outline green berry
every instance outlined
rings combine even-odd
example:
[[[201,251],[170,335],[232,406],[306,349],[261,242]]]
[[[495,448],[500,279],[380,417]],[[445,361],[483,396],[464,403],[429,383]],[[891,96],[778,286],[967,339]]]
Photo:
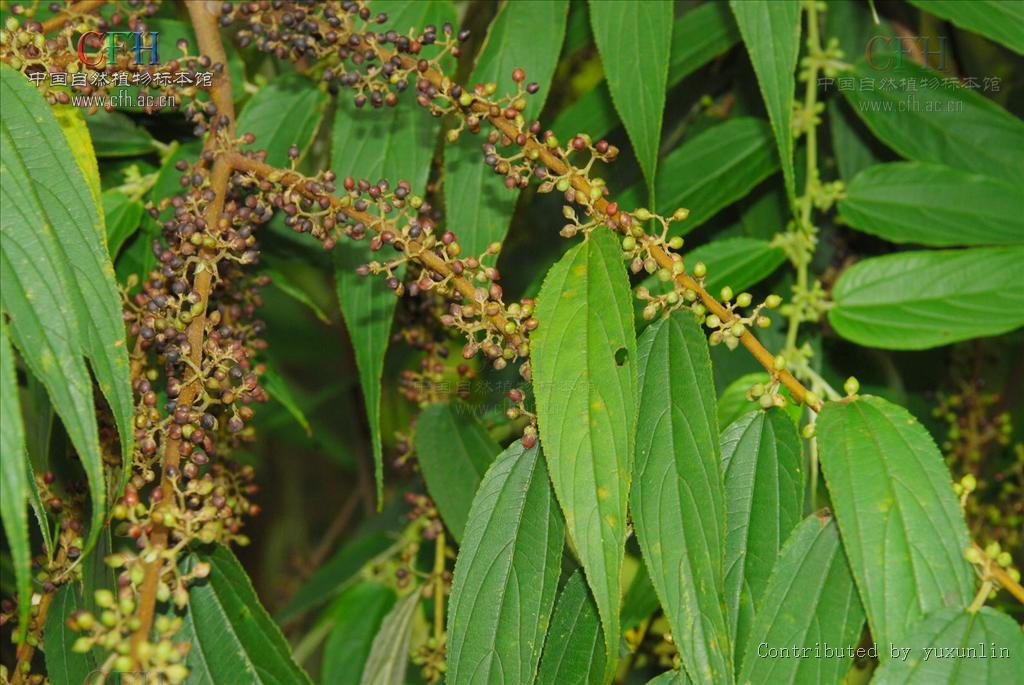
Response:
[[[736,299],[736,304],[741,307],[747,307],[751,304],[752,300],[752,296],[748,292],[743,292],[738,295]]]
[[[707,269],[706,265],[702,262],[698,262],[694,265],[693,272],[694,276],[698,278],[703,278],[707,273]]]
[[[727,302],[733,299],[733,292],[730,286],[726,286],[721,289],[720,293],[720,297],[723,301]]]
[[[771,294],[766,297],[765,302],[765,306],[770,309],[774,309],[780,306],[782,301],[781,297],[775,294]]]
[[[850,396],[856,395],[860,388],[859,382],[855,377],[851,376],[845,381],[844,386],[844,391]]]
[[[636,239],[631,236],[626,236],[622,241],[622,249],[627,252],[632,252],[636,247]]]

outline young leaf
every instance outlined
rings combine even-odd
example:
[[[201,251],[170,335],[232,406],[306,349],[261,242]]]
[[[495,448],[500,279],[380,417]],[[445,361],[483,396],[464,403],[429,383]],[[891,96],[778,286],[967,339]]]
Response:
[[[846,649],[857,644],[864,622],[864,612],[840,541],[839,532],[830,516],[813,515],[808,517],[790,535],[782,548],[768,584],[742,658],[742,669],[738,682],[789,685],[801,683],[840,683],[849,669],[853,654],[840,658],[819,654],[827,646]],[[807,650],[807,656],[775,657],[766,650]]]
[[[793,139],[791,131],[792,110],[794,105],[794,75],[799,51],[801,7],[799,0],[730,0],[730,4],[752,63],[776,139],[788,197],[792,200],[795,195],[795,181],[793,163]]]
[[[217,545],[210,552],[191,555],[185,562],[185,569],[190,570],[199,562],[210,563],[211,571],[205,581],[191,585],[181,638],[192,645],[186,661],[195,682],[218,683],[250,683],[254,685],[288,683],[310,683],[309,678],[291,658],[291,650],[280,631],[260,602],[244,569],[229,548]]]
[[[998,178],[1017,185],[1024,184],[1024,166],[1019,163],[1019,150],[1024,148],[1024,122],[979,93],[963,87],[950,87],[944,83],[943,75],[904,59],[902,65],[892,65],[883,76],[898,83],[912,78],[918,87],[914,90],[899,88],[848,89],[841,91],[868,127],[881,141],[906,158],[917,161],[942,163],[952,167]],[[860,84],[862,80],[875,84],[880,74],[860,59],[850,74]]]
[[[418,460],[427,489],[437,506],[443,520],[457,541],[461,541],[474,496],[488,467],[501,450],[500,445],[493,440],[468,407],[460,404],[456,405],[439,403],[427,407],[417,419],[415,443]]]
[[[274,615],[277,622],[283,624],[324,603],[348,587],[362,567],[379,555],[383,554],[394,545],[394,540],[386,534],[378,532],[359,537],[345,544],[311,576],[286,605]]]
[[[17,596],[23,600],[19,602],[17,641],[20,645],[26,634],[31,603],[27,600],[31,595],[31,555],[27,509],[26,504],[30,495],[30,490],[35,488],[30,471],[26,451],[24,430],[19,406],[18,387],[14,362],[14,354],[9,341],[6,323],[0,314],[0,418],[3,428],[0,435],[0,513],[15,572]]]
[[[411,636],[413,620],[420,598],[420,590],[417,589],[399,600],[384,619],[379,630],[376,634],[360,680],[360,685],[405,685],[405,674],[409,659],[409,644]]]
[[[955,607],[946,607],[932,612],[904,634],[897,646],[909,651],[887,660],[876,672],[872,682],[877,685],[956,685],[960,683],[1018,683],[1024,670],[1024,636],[1019,625],[1009,616],[988,607],[983,607],[974,614]],[[954,656],[947,656],[946,650],[953,650]]]
[[[496,83],[499,93],[514,92],[512,73],[517,67],[524,70],[527,82],[537,82],[540,86],[538,93],[526,97],[527,107],[522,113],[527,122],[537,118],[548,94],[563,40],[569,3],[565,0],[537,0],[529,3],[515,2],[502,4],[488,31],[486,40],[467,83]],[[481,138],[464,133],[458,142],[445,148],[445,201],[448,224],[457,235],[464,255],[480,255],[492,241],[503,241],[515,208],[518,192],[507,189],[491,168],[484,164],[480,150]]]
[[[286,381],[272,368],[267,368],[261,378],[263,386],[272,398],[278,401],[295,420],[308,436],[312,434],[309,422],[290,389]]]
[[[341,179],[347,176],[372,179],[387,178],[395,185],[400,180],[408,180],[415,194],[425,192],[440,121],[416,111],[411,97],[384,111],[369,111],[355,108],[350,94],[338,98],[332,133],[332,168]],[[343,240],[335,248],[335,277],[341,311],[354,348],[371,436],[379,506],[383,490],[383,457],[380,428],[381,376],[397,299],[381,277],[360,277],[355,270],[373,259],[367,244]],[[455,11],[450,0],[434,0],[414,3],[377,3],[374,10],[388,13],[391,25],[404,34],[409,28],[455,21]],[[430,58],[432,49],[424,47],[423,55]],[[401,150],[401,154],[387,154],[387,150]],[[404,267],[397,275],[404,275]]]
[[[925,11],[947,20],[960,27],[978,33],[1007,47],[1019,54],[1024,54],[1024,6],[1018,3],[989,0],[974,0],[968,2],[945,0],[908,0],[914,5]]]
[[[952,488],[950,474],[930,435],[906,410],[877,397],[862,397],[851,401],[827,403],[816,424],[821,463],[853,575],[857,583],[874,640],[880,645],[879,659],[888,659],[888,646],[898,642],[908,629],[929,611],[948,606],[965,608],[974,594],[974,574],[963,554],[969,542],[965,522]]]
[[[118,190],[108,190],[102,194],[102,203],[105,216],[107,246],[111,257],[115,258],[126,240],[138,229],[142,219],[144,208],[141,202],[132,199]]]
[[[997,335],[1024,325],[1024,291],[1017,287],[1024,253],[1024,246],[958,250],[907,252],[866,259],[844,272],[833,289],[834,306],[829,312],[829,321],[839,335],[862,345],[894,349],[924,349],[968,339]]]
[[[666,156],[660,164],[656,186],[657,210],[666,216],[681,206],[691,211],[685,222],[673,225],[673,234],[685,235],[709,220],[721,210],[745,196],[762,181],[778,170],[778,160],[771,143],[771,132],[767,123],[760,119],[741,117],[714,126],[682,144]],[[618,200],[624,206],[644,205],[642,188],[638,184],[626,190]]]
[[[604,625],[608,671],[612,672],[618,655],[621,570],[626,530],[626,511],[632,465],[636,420],[636,345],[632,319],[631,294],[618,243],[610,231],[598,230],[568,252],[550,269],[539,294],[535,315],[539,325],[532,339],[533,378],[541,439],[554,488]]]
[[[455,567],[448,622],[448,684],[474,683],[505,685],[534,682],[553,606],[561,565],[564,525],[553,495],[539,447],[524,449],[517,440],[494,461],[477,491]]]
[[[311,144],[323,119],[328,97],[320,88],[317,83],[298,73],[277,77],[261,88],[246,104],[239,115],[236,127],[240,134],[251,133],[255,134],[255,143],[242,149],[267,150],[267,163],[277,166],[287,166],[290,160],[288,152],[292,144],[298,147],[301,155]]]
[[[44,383],[86,470],[92,502],[92,523],[84,550],[92,549],[103,522],[107,494],[95,420],[91,380],[81,357],[89,358],[94,375],[115,416],[121,440],[125,476],[130,466],[134,439],[134,403],[130,389],[125,334],[120,301],[100,227],[99,212],[55,118],[39,91],[17,72],[5,65],[0,72],[5,114],[2,131],[3,163],[0,182],[6,212],[0,253],[8,282],[1,295],[4,310],[11,316],[11,336],[31,371]]]
[[[624,124],[638,162],[646,180],[648,193],[653,203],[655,181],[672,39],[673,15],[672,3],[664,0],[651,0],[641,3],[624,0],[591,0],[589,4],[591,22],[595,41],[599,50],[610,94]]]
[[[726,545],[726,507],[711,368],[706,339],[690,311],[679,311],[648,326],[639,342],[640,393],[635,468],[631,498],[633,520],[648,571],[666,614],[686,672],[701,682],[728,683],[732,680],[731,638],[724,604],[724,562]]]
[[[68,583],[59,588],[53,596],[46,617],[44,630],[46,671],[51,685],[82,685],[89,682],[89,678],[97,673],[97,665],[94,653],[90,651],[83,653],[75,652],[72,648],[76,640],[85,634],[73,630],[67,626],[67,620],[74,611],[86,608],[80,597],[78,583]]]
[[[158,149],[154,140],[146,129],[138,125],[128,116],[120,112],[108,112],[101,108],[96,113],[84,117],[97,158],[131,157],[153,153]]]
[[[673,23],[667,83],[669,89],[712,59],[724,53],[739,41],[739,36],[735,23],[727,7],[718,3],[709,3],[700,5],[685,13]],[[552,129],[558,137],[564,139],[585,131],[595,139],[603,138],[620,123],[608,89],[607,81],[603,81],[562,112],[554,122]],[[574,13],[570,9],[570,22]]]
[[[792,530],[802,520],[804,482],[800,444],[795,425],[782,410],[774,409],[767,412],[755,411],[746,414],[724,429],[721,438],[727,508],[727,520],[725,594],[734,645],[742,646],[765,599],[766,588],[780,550]]]
[[[1024,215],[1021,211],[1020,189],[1001,180],[930,163],[900,162],[869,167],[856,176],[848,186],[845,197],[838,202],[840,217],[853,227],[896,243],[914,243],[934,246],[1024,244]]]
[[[377,633],[385,617],[395,603],[395,593],[389,586],[367,581],[354,585],[343,591],[325,612],[325,616],[334,624],[323,650],[322,685],[348,685],[358,682],[370,652],[373,638]]]
[[[567,581],[560,594],[546,639],[537,681],[537,685],[602,685],[605,681],[605,663],[601,625],[596,605],[589,592],[582,572],[578,569]]]

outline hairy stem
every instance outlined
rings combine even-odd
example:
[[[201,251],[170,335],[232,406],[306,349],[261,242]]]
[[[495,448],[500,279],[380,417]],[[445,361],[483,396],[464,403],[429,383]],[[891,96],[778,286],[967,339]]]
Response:
[[[233,99],[226,55],[221,41],[217,19],[219,3],[200,0],[194,0],[186,4],[196,35],[200,52],[210,58],[213,64],[222,66],[221,71],[215,73],[210,95],[217,108],[217,117],[227,117],[227,128],[212,127],[203,149],[214,151],[223,139],[217,133],[224,131],[228,140],[234,139],[234,116]],[[209,297],[212,287],[214,267],[211,254],[204,254],[207,259],[194,271],[192,289],[200,298],[199,310],[187,327],[186,333],[190,348],[190,360],[193,369],[201,369]],[[138,607],[139,627],[132,639],[133,653],[149,637],[154,617],[157,589],[167,561],[158,553],[155,559],[146,565]],[[218,229],[232,167],[224,155],[218,153],[211,169],[209,183],[216,196],[207,206],[205,219],[211,231]],[[174,502],[174,482],[167,472],[177,469],[180,461],[180,439],[167,438],[161,462],[161,487],[164,503]],[[177,401],[178,406],[191,407],[202,391],[202,378],[193,375],[192,379],[184,383]],[[168,541],[168,531],[164,526],[156,524],[151,535],[152,547],[158,551],[166,549]]]

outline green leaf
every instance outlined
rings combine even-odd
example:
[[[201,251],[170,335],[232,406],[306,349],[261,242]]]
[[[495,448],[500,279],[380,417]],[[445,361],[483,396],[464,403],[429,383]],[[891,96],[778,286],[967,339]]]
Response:
[[[1024,247],[1003,247],[956,250],[907,252],[866,259],[844,272],[833,289],[834,306],[829,312],[829,321],[839,335],[858,344],[889,349],[924,349],[968,339],[997,335],[1024,325],[1024,292],[1018,287]]]
[[[1009,616],[985,606],[975,613],[970,613],[958,608],[948,607],[932,612],[903,635],[897,646],[909,651],[889,659],[877,670],[872,682],[878,685],[956,685],[962,683],[1018,683],[1024,670],[1024,636],[1019,625]]]
[[[629,0],[592,0],[589,4],[591,23],[611,97],[626,129],[639,165],[646,180],[648,192],[653,200],[672,39],[673,13],[672,3],[664,0],[650,0],[640,3]]]
[[[706,222],[721,210],[749,194],[752,189],[778,169],[778,160],[771,143],[771,132],[767,123],[760,119],[740,117],[709,128],[676,148],[663,159],[659,168],[656,190],[658,212],[668,215],[680,206],[691,211],[686,221],[672,225],[672,235],[685,235]],[[618,197],[623,207],[636,207],[644,204],[642,187],[637,183]]]
[[[416,423],[415,442],[417,457],[428,492],[433,499],[443,520],[457,541],[461,541],[474,496],[488,467],[501,450],[500,445],[493,440],[468,406],[460,403],[449,404],[439,403],[427,407],[419,416]]]
[[[904,162],[871,166],[853,178],[838,206],[841,218],[854,228],[896,243],[915,243],[934,246],[1015,244],[1024,243],[1024,215],[1021,211],[1020,189],[1001,180],[929,163]]]
[[[626,513],[636,425],[636,344],[633,330],[631,296],[618,242],[609,231],[595,230],[585,241],[571,249],[550,269],[539,294],[535,315],[540,324],[533,336],[531,358],[540,434],[553,485],[605,628],[608,673],[612,673],[618,653],[621,572],[626,530]]]
[[[532,683],[536,674],[555,599],[561,565],[564,525],[551,489],[539,447],[524,449],[518,439],[495,460],[476,493],[455,567],[448,622],[448,684],[475,683],[490,685]]]
[[[418,589],[399,600],[384,619],[380,628],[375,637],[359,685],[405,685],[405,674],[409,658],[409,647],[413,621],[420,597],[420,590]]]
[[[647,685],[690,685],[691,681],[684,671],[669,671],[658,676],[648,682]]]
[[[816,422],[821,463],[853,575],[858,585],[874,640],[881,646],[879,659],[887,659],[886,646],[897,643],[912,625],[930,611],[947,606],[966,607],[974,593],[974,573],[962,554],[969,543],[966,526],[942,457],[928,433],[906,410],[877,397],[863,397],[851,401],[827,403]]]
[[[97,157],[104,158],[131,157],[153,153],[157,148],[156,143],[148,131],[134,122],[129,116],[119,112],[108,112],[100,108],[95,114],[88,115],[85,119]]]
[[[51,108],[63,132],[73,156],[88,186],[94,202],[98,207],[101,203],[101,183],[97,160],[85,119],[81,111],[76,107],[68,105],[60,105]],[[99,219],[99,226],[103,234],[104,218],[101,212]]]
[[[467,83],[496,83],[499,93],[515,92],[511,76],[517,66],[524,70],[527,82],[538,82],[541,90],[527,98],[527,107],[522,113],[527,122],[537,118],[548,95],[563,40],[569,3],[565,0],[537,0],[526,3],[518,2],[502,3],[489,29],[486,39]],[[464,255],[480,255],[490,243],[503,241],[515,208],[518,192],[506,189],[501,178],[483,162],[480,145],[484,141],[478,136],[463,134],[459,141],[446,147],[444,165],[444,193],[448,224],[457,235]]]
[[[602,651],[602,629],[596,606],[588,589],[583,573],[578,569],[567,581],[560,594],[546,639],[537,681],[538,685],[602,685],[605,681],[605,660]]]
[[[670,624],[686,672],[703,683],[729,683],[732,679],[731,641],[724,602],[726,533],[726,509],[711,364],[705,337],[690,311],[679,311],[648,326],[639,342],[640,392],[635,469],[630,502],[634,525],[648,571]]]
[[[791,201],[795,196],[795,180],[793,164],[793,137],[791,131],[792,112],[794,105],[794,75],[799,51],[801,6],[799,0],[729,0],[756,75],[774,133],[782,166],[787,194]]]
[[[290,389],[286,381],[273,369],[267,368],[261,378],[263,386],[270,396],[279,402],[303,429],[307,435],[313,435],[309,422]]]
[[[332,132],[332,168],[339,177],[388,178],[395,186],[399,180],[408,180],[415,194],[425,192],[440,121],[417,110],[410,94],[395,107],[380,112],[356,109],[350,97],[339,97]],[[397,299],[381,277],[360,277],[355,269],[373,259],[367,243],[354,243],[346,239],[335,247],[335,276],[340,307],[355,353],[370,431],[375,467],[378,507],[383,493],[383,458],[380,427],[381,377]],[[392,26],[404,34],[408,28],[455,21],[455,12],[450,0],[412,3],[376,3],[375,11],[387,11]],[[401,154],[388,154],[388,150],[400,150]],[[430,49],[424,49],[424,56],[431,56]]]
[[[125,476],[129,471],[134,438],[134,403],[130,389],[128,359],[120,301],[100,227],[99,212],[55,118],[40,93],[21,74],[3,66],[1,84],[5,114],[2,125],[3,163],[0,181],[6,213],[2,235],[2,257],[5,279],[2,295],[3,308],[11,317],[11,336],[30,370],[43,382],[81,460],[88,479],[92,504],[92,521],[84,552],[92,549],[103,523],[107,494],[96,425],[92,383],[81,357],[87,356],[99,386],[115,416],[121,443]]]
[[[704,287],[708,292],[717,293],[724,286],[728,285],[737,293],[757,284],[773,273],[786,259],[784,251],[766,241],[743,237],[721,239],[701,246],[686,254],[685,261],[691,266],[699,261],[705,263],[708,274],[705,279]]]
[[[660,602],[647,571],[643,563],[638,563],[636,572],[623,598],[622,605],[621,624],[624,631],[636,626],[660,608]]]
[[[980,34],[1005,46],[1019,54],[1024,54],[1024,6],[1018,3],[995,0],[973,0],[969,2],[945,0],[908,0],[914,5],[925,11],[950,21],[957,26]]]
[[[979,93],[963,87],[948,87],[943,75],[908,60],[883,72],[872,70],[863,59],[854,64],[851,74],[859,87],[863,79],[874,85],[871,89],[857,87],[841,91],[871,131],[884,143],[904,157],[917,161],[941,163],[959,169],[995,177],[1017,185],[1024,184],[1024,165],[1020,164],[1018,151],[1024,147],[1024,122]],[[917,85],[915,90],[880,88],[881,78],[899,83],[912,78]]]
[[[308,677],[291,659],[290,648],[280,631],[260,602],[244,569],[229,548],[217,545],[210,552],[191,555],[185,562],[185,569],[190,570],[200,561],[211,564],[210,574],[204,582],[192,584],[180,638],[192,645],[186,662],[190,672],[189,683],[251,683],[255,685],[266,683],[311,683]]]
[[[144,208],[141,202],[130,198],[119,190],[107,190],[102,195],[102,203],[105,216],[106,230],[106,240],[110,255],[115,258],[126,240],[138,230],[143,216]]]
[[[789,685],[842,682],[850,666],[853,654],[842,657],[822,655],[824,647],[847,649],[857,645],[864,622],[864,613],[844,554],[837,527],[829,515],[808,516],[790,535],[782,548],[769,581],[743,656],[741,674],[737,682]],[[777,656],[769,652],[789,648],[791,656]]]
[[[360,570],[369,562],[388,551],[394,544],[392,537],[381,532],[358,537],[344,545],[308,579],[285,606],[274,615],[277,622],[283,624],[322,604],[338,594],[350,585]]]
[[[328,325],[332,323],[329,317],[311,293],[287,271],[280,270],[273,265],[264,263],[263,270],[270,276],[272,284],[291,298],[309,308],[312,313],[322,322]]]
[[[340,594],[325,614],[334,624],[323,650],[322,681],[325,685],[344,685],[358,682],[370,652],[373,638],[377,633],[384,618],[395,604],[395,593],[390,587],[374,582],[363,582],[350,587]]]
[[[17,640],[19,645],[26,635],[31,604],[31,555],[27,509],[26,504],[30,495],[30,489],[34,489],[26,451],[24,429],[21,416],[13,351],[9,341],[6,323],[0,315],[0,419],[4,428],[0,433],[0,510],[3,527],[10,550],[15,573],[18,599],[18,625]]]
[[[669,89],[712,59],[724,53],[739,41],[739,36],[733,19],[727,7],[718,3],[706,3],[698,6],[687,12],[674,22],[672,34],[667,83]],[[566,139],[578,133],[587,133],[595,140],[604,137],[618,125],[619,120],[609,92],[607,82],[601,82],[564,110],[555,120],[552,129],[559,138]]]
[[[323,119],[329,96],[316,83],[298,72],[277,77],[261,88],[246,104],[239,115],[236,128],[240,134],[252,133],[257,137],[252,145],[242,145],[243,149],[268,151],[267,163],[276,166],[287,166],[289,162],[288,150],[293,144],[299,147],[300,155],[306,151],[314,139]]]
[[[804,483],[800,442],[795,425],[783,410],[754,411],[744,415],[726,428],[721,435],[727,517],[725,594],[733,645],[745,645],[751,627],[765,600],[766,588],[780,550],[792,530],[802,520]]]
[[[47,613],[44,630],[46,672],[52,685],[82,685],[88,682],[88,678],[96,673],[98,668],[93,652],[79,653],[72,650],[75,641],[84,634],[73,630],[67,626],[67,620],[74,611],[87,608],[80,597],[78,583],[68,583],[59,588],[54,595]]]

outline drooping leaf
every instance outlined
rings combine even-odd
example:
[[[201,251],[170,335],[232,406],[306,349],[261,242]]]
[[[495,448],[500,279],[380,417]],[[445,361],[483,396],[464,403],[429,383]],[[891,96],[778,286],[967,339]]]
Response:
[[[0,315],[0,418],[4,427],[0,434],[0,514],[15,573],[18,598],[18,644],[26,635],[31,604],[31,555],[27,508],[30,490],[36,488],[32,482],[26,451],[24,430],[19,406],[18,389],[14,360],[14,354],[9,341],[6,323]]]
[[[348,176],[376,180],[387,177],[394,187],[400,179],[409,181],[414,193],[422,194],[425,190],[440,122],[418,110],[411,97],[400,98],[399,105],[379,112],[355,108],[350,95],[339,96],[332,132],[331,167],[340,178]],[[397,300],[382,278],[358,276],[355,269],[373,259],[368,244],[342,240],[335,249],[335,277],[340,307],[354,349],[371,437],[375,467],[378,507],[383,493],[383,458],[380,427],[381,379],[392,321]],[[449,0],[435,0],[415,3],[384,2],[375,4],[375,11],[387,12],[390,24],[404,35],[409,28],[455,21],[455,10]],[[432,49],[428,47],[421,52],[425,59],[433,56]]]
[[[344,545],[310,577],[283,608],[275,614],[275,621],[283,624],[326,602],[349,586],[363,566],[392,547],[395,541],[387,534],[379,532],[358,537]]]
[[[322,670],[322,685],[349,685],[359,681],[371,649],[373,638],[377,633],[385,617],[395,603],[395,591],[385,585],[374,582],[364,582],[352,586],[343,591],[325,612],[325,616],[333,622],[333,627],[325,643]]]
[[[495,460],[476,493],[455,567],[448,622],[448,684],[508,685],[533,682],[540,660],[543,642],[549,626],[561,565],[564,525],[547,477],[547,471],[538,446],[526,450],[518,440]]]
[[[1024,54],[1024,7],[1017,3],[994,0],[973,0],[969,2],[950,0],[909,0],[912,4],[925,11],[947,20],[960,27],[980,34],[1009,48],[1019,54]]]
[[[974,614],[960,608],[946,607],[934,611],[912,626],[896,646],[906,651],[888,660],[877,670],[872,682],[878,685],[956,685],[962,683],[1018,683],[1024,670],[1024,636],[1019,625],[1009,616],[989,607],[983,607]]]
[[[914,243],[934,246],[1024,244],[1024,215],[1021,211],[1020,189],[1000,180],[929,163],[904,162],[872,166],[857,175],[848,186],[845,197],[839,202],[840,217],[853,227],[896,243]]]
[[[1018,286],[1024,246],[957,250],[906,252],[866,259],[844,272],[833,288],[834,307],[829,310],[829,321],[838,334],[861,345],[893,349],[924,349],[973,338],[997,335],[1024,325],[1024,294]]]
[[[261,378],[263,386],[273,399],[278,401],[295,420],[308,436],[312,434],[309,422],[285,380],[273,369],[268,367]]]
[[[897,644],[911,626],[930,611],[943,607],[966,607],[974,595],[974,573],[963,555],[968,543],[967,528],[942,457],[929,434],[907,411],[878,397],[863,397],[851,401],[827,403],[816,422],[820,459],[849,562],[861,596],[874,640],[880,645],[879,658],[885,661],[889,643]]]
[[[623,630],[627,630],[635,626],[659,609],[660,605],[659,599],[644,564],[640,562],[633,578],[623,598],[622,605],[621,623]]]
[[[433,404],[423,411],[417,420],[415,443],[418,460],[428,491],[435,502],[443,520],[457,541],[461,541],[474,496],[489,466],[501,450],[500,445],[493,440],[468,407],[460,404]]]
[[[882,72],[875,71],[862,59],[855,63],[850,74],[858,85],[863,81],[873,84],[873,88],[855,87],[841,91],[874,135],[902,156],[915,161],[942,163],[957,169],[988,175],[1018,185],[1024,184],[1024,167],[1019,162],[1018,152],[1024,145],[1024,122],[974,90],[946,85],[944,75],[907,60]],[[879,87],[880,73],[897,83],[913,79],[917,89]]]
[[[85,117],[85,122],[88,128],[96,156],[101,158],[120,157],[132,157],[156,152],[157,146],[153,138],[146,129],[138,125],[128,116],[120,112],[108,112],[100,108],[98,111]]]
[[[97,159],[86,123],[82,112],[76,107],[68,105],[57,105],[52,110],[64,134],[75,161],[82,173],[96,206],[101,208],[101,183]],[[99,211],[99,227],[102,235],[104,226],[104,218],[103,213]]]
[[[264,263],[264,270],[270,277],[273,285],[291,298],[309,308],[312,313],[322,322],[328,325],[332,324],[330,318],[316,300],[311,292],[300,283],[293,279],[292,275],[275,267],[273,263],[269,264]]]
[[[605,628],[607,659],[610,673],[617,657],[619,636],[620,573],[624,551],[627,506],[636,424],[636,345],[632,322],[631,295],[617,240],[608,231],[596,230],[582,243],[571,249],[550,269],[539,294],[535,314],[539,325],[532,338],[532,367],[541,440],[553,485]]]
[[[384,619],[379,630],[376,634],[360,680],[360,685],[405,685],[405,674],[409,659],[409,645],[413,621],[420,597],[420,590],[417,589],[396,602],[392,609]]]
[[[605,680],[605,659],[600,618],[582,571],[577,570],[567,581],[560,594],[546,639],[537,681],[537,685],[602,685]]]
[[[541,87],[537,93],[527,97],[527,107],[522,113],[527,122],[537,118],[548,94],[564,36],[568,7],[568,0],[539,0],[527,3],[503,3],[489,28],[485,42],[467,83],[496,83],[499,93],[514,92],[513,70],[518,67],[524,70],[527,82],[536,82]],[[464,255],[480,255],[490,243],[503,241],[515,208],[518,192],[504,187],[502,178],[484,163],[480,147],[484,139],[478,136],[464,134],[459,141],[445,147],[445,201],[448,224],[458,237]]]
[[[217,545],[211,551],[194,554],[185,561],[185,568],[190,569],[199,561],[211,564],[211,570],[204,582],[191,584],[184,624],[180,636],[192,645],[186,662],[190,670],[188,683],[250,683],[254,685],[288,683],[311,683],[308,677],[292,659],[290,648],[277,626],[261,604],[244,569],[229,548]]]
[[[725,580],[726,508],[711,365],[706,339],[691,312],[681,310],[648,326],[639,342],[640,392],[635,468],[631,496],[633,522],[648,571],[663,606],[686,672],[702,683],[729,683],[732,679],[732,651],[724,599]]]
[[[771,132],[767,123],[760,119],[741,117],[714,126],[682,144],[666,156],[660,164],[656,186],[657,210],[667,216],[681,206],[691,210],[688,219],[672,226],[672,235],[685,235],[709,220],[721,210],[745,196],[762,181],[778,169],[778,159],[771,142]],[[638,183],[620,195],[619,202],[625,207],[636,207],[645,204],[643,190]]]
[[[107,496],[93,404],[92,383],[81,357],[88,357],[99,386],[115,416],[121,441],[124,475],[128,473],[134,438],[133,425],[134,403],[130,389],[128,359],[120,301],[100,227],[99,211],[53,115],[40,93],[19,73],[5,66],[0,71],[5,113],[2,126],[3,163],[0,181],[6,211],[2,236],[2,259],[6,281],[1,293],[3,308],[11,317],[11,338],[22,354],[29,369],[43,382],[81,460],[90,486],[92,522],[84,551],[90,551],[102,526]]]
[[[799,50],[801,6],[799,0],[731,0],[730,4],[756,75],[761,93],[774,131],[788,196],[792,199],[795,194],[795,181],[793,163],[793,141],[791,125],[795,83],[794,76]]]
[[[845,658],[821,654],[826,647],[847,649],[856,646],[864,623],[864,612],[841,543],[838,529],[830,516],[810,515],[792,532],[781,549],[745,648],[739,682],[790,685],[842,682],[853,658],[852,649]],[[789,655],[777,656],[783,648],[789,648]]]
[[[239,134],[252,133],[256,136],[254,144],[242,148],[268,151],[266,163],[277,166],[287,166],[289,162],[288,150],[293,145],[298,146],[301,156],[312,142],[322,122],[328,99],[327,94],[312,80],[298,73],[293,73],[275,78],[261,88],[247,103],[239,114],[236,127]]]
[[[648,193],[653,199],[667,83],[669,58],[672,44],[673,3],[663,0],[651,0],[641,3],[624,0],[591,0],[589,5],[592,30],[601,58],[611,98],[624,124],[638,162],[645,178]]]
[[[773,409],[767,412],[755,411],[746,414],[727,427],[721,437],[727,508],[727,520],[725,594],[734,645],[743,646],[765,599],[766,588],[780,550],[793,529],[802,520],[804,483],[800,443],[795,425],[782,410]]]
[[[78,653],[72,650],[73,643],[84,634],[67,627],[67,620],[74,611],[85,608],[76,583],[68,583],[59,588],[53,596],[47,613],[44,630],[46,672],[52,685],[82,685],[88,682],[88,678],[96,674],[98,666],[93,652]]]
[[[698,6],[687,12],[673,23],[667,83],[669,89],[712,59],[724,53],[739,41],[739,37],[735,22],[727,7],[719,3],[706,3]],[[602,138],[612,131],[619,122],[606,82],[602,82],[564,110],[555,120],[552,129],[559,138],[567,138],[578,133],[588,133],[594,140]]]
[[[120,191],[116,190],[107,190],[102,195],[102,202],[106,226],[106,240],[110,256],[116,259],[117,255],[124,243],[139,227],[144,210],[142,203],[129,197]]]

